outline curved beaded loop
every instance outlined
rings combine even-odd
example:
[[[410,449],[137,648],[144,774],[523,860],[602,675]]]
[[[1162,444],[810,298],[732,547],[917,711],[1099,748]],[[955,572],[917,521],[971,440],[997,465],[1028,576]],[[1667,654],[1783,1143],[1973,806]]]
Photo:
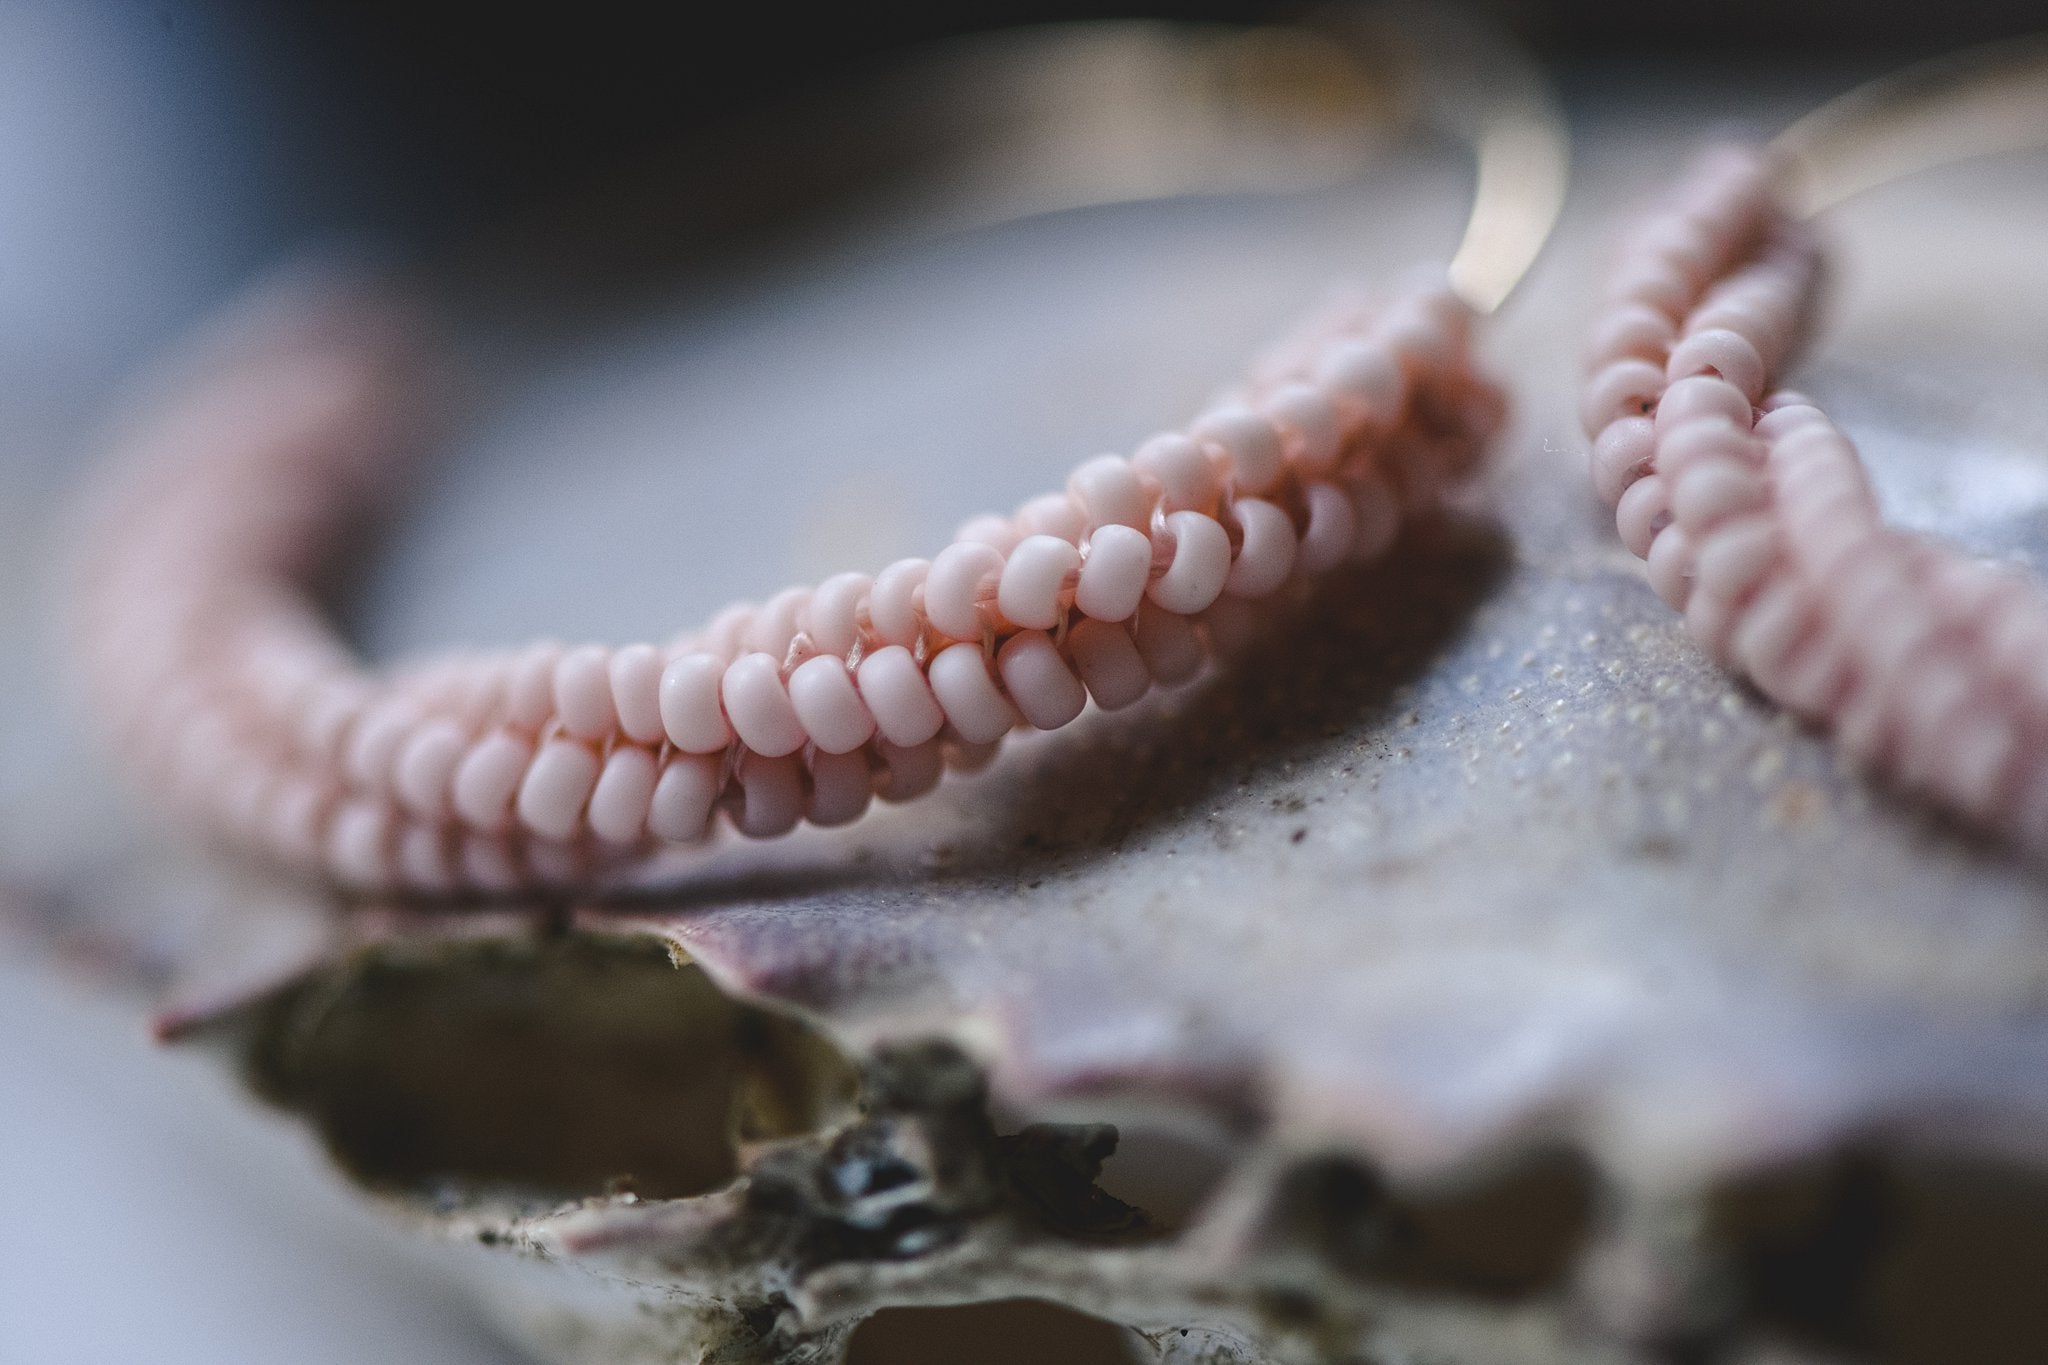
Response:
[[[1810,328],[1821,263],[1814,232],[1779,200],[1776,164],[1763,150],[1727,146],[1710,152],[1629,238],[1590,346],[1581,414],[1591,445],[1590,474],[1629,549],[1646,560],[1649,581],[1711,657],[1743,674],[1776,703],[1827,728],[1856,760],[2040,851],[2048,850],[2048,591],[2032,578],[1883,522],[1856,447],[1813,403],[1775,383]]]
[[[1445,289],[1424,287],[1378,310],[1350,299],[1279,351],[1238,394],[1182,430],[1080,465],[1064,490],[968,523],[941,552],[731,608],[672,643],[459,654],[379,675],[355,662],[321,618],[305,582],[349,518],[375,502],[405,447],[402,341],[348,304],[245,348],[155,415],[117,466],[108,516],[88,540],[80,619],[89,681],[114,734],[183,809],[238,845],[353,888],[451,892],[582,881],[705,836],[719,815],[750,837],[855,819],[872,799],[907,800],[931,789],[944,766],[975,767],[1010,729],[1063,727],[1092,699],[1111,710],[1193,675],[1212,646],[1204,618],[1222,597],[1268,599],[1342,562],[1384,553],[1398,525],[1471,467],[1502,416],[1501,393],[1471,368],[1468,309]]]

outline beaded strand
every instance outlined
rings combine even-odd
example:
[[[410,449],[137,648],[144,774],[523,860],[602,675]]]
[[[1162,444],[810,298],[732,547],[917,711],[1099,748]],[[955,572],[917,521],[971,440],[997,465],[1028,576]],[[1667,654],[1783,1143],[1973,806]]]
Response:
[[[1646,561],[1649,581],[1711,657],[1742,674],[1775,703],[1826,728],[1855,761],[2039,852],[2048,851],[2048,591],[2033,577],[1884,522],[1855,445],[1808,398],[1775,385],[1809,329],[1821,262],[1813,230],[1780,201],[1770,154],[1740,147],[1709,153],[1627,241],[1589,350],[1581,415],[1591,443],[1590,474],[1628,549]]]
[[[852,821],[875,799],[905,801],[931,790],[945,769],[979,767],[1011,729],[1064,727],[1092,701],[1110,711],[1196,675],[1224,632],[1214,618],[1234,601],[1267,599],[1348,561],[1383,555],[1405,521],[1471,468],[1502,417],[1502,396],[1470,364],[1470,311],[1446,290],[1428,287],[1376,311],[1349,302],[1275,354],[1244,389],[1185,428],[1080,465],[1062,490],[966,523],[941,552],[731,607],[675,642],[456,654],[376,674],[355,660],[322,618],[309,587],[351,516],[378,504],[408,443],[393,395],[407,382],[397,340],[372,324],[303,326],[289,339],[215,368],[150,419],[119,464],[107,514],[89,540],[80,622],[89,682],[113,733],[175,807],[237,846],[354,889],[443,893],[575,884],[707,835],[719,815],[751,838]]]

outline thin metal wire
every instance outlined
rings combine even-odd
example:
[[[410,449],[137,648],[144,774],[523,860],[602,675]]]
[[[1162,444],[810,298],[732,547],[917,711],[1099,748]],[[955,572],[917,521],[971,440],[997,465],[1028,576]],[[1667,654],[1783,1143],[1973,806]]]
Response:
[[[1784,194],[1796,212],[1808,217],[1873,187],[1937,167],[1986,156],[2048,147],[2048,33],[1969,49],[1929,61],[1857,87],[1798,120],[1771,143],[1786,162]]]

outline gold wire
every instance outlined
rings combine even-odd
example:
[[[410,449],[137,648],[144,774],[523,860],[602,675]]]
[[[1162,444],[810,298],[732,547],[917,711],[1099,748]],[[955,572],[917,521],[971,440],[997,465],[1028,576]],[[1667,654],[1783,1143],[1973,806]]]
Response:
[[[1807,217],[1879,185],[1952,163],[2048,146],[2048,34],[2039,34],[1951,53],[1859,86],[1795,122],[1770,144],[1785,161],[1783,193],[1795,212]]]

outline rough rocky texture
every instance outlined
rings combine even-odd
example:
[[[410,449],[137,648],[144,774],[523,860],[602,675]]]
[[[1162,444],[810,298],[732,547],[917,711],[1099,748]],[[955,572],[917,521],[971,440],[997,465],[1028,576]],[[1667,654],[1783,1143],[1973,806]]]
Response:
[[[1619,118],[1595,128],[1575,220],[1494,344],[1524,416],[1468,510],[1321,602],[1322,629],[1145,710],[1024,744],[929,804],[768,846],[725,845],[633,899],[444,917],[359,906],[344,920],[286,893],[193,880],[194,916],[168,920],[160,863],[135,867],[163,954],[207,973],[177,989],[172,1029],[231,1041],[263,1093],[303,1113],[414,1235],[428,1235],[544,1356],[567,1361],[832,1359],[871,1310],[1030,1295],[1122,1323],[1136,1358],[1183,1362],[2036,1360],[2048,1125],[2048,912],[2038,872],[1839,770],[1826,749],[1699,661],[1590,506],[1567,413],[1599,222],[1657,174],[1670,140]],[[609,333],[589,361],[496,359],[507,396],[407,529],[361,616],[377,648],[454,636],[654,629],[789,574],[873,560],[1184,411],[1330,270],[1441,255],[1457,187],[1436,165],[1397,167],[1368,190],[1253,209],[1227,202],[1058,218],[876,260],[829,250],[788,293],[699,291],[685,322]],[[1851,208],[1841,322],[1803,378],[1866,443],[1896,513],[2000,554],[2048,552],[2046,353],[2009,298],[2048,296],[2023,233],[2046,181],[2005,166]],[[699,528],[707,567],[647,593],[696,490],[731,487],[736,508]],[[568,448],[600,451],[568,481],[531,478]],[[904,496],[849,505],[849,449],[862,486]],[[801,515],[751,506],[810,488]]]

